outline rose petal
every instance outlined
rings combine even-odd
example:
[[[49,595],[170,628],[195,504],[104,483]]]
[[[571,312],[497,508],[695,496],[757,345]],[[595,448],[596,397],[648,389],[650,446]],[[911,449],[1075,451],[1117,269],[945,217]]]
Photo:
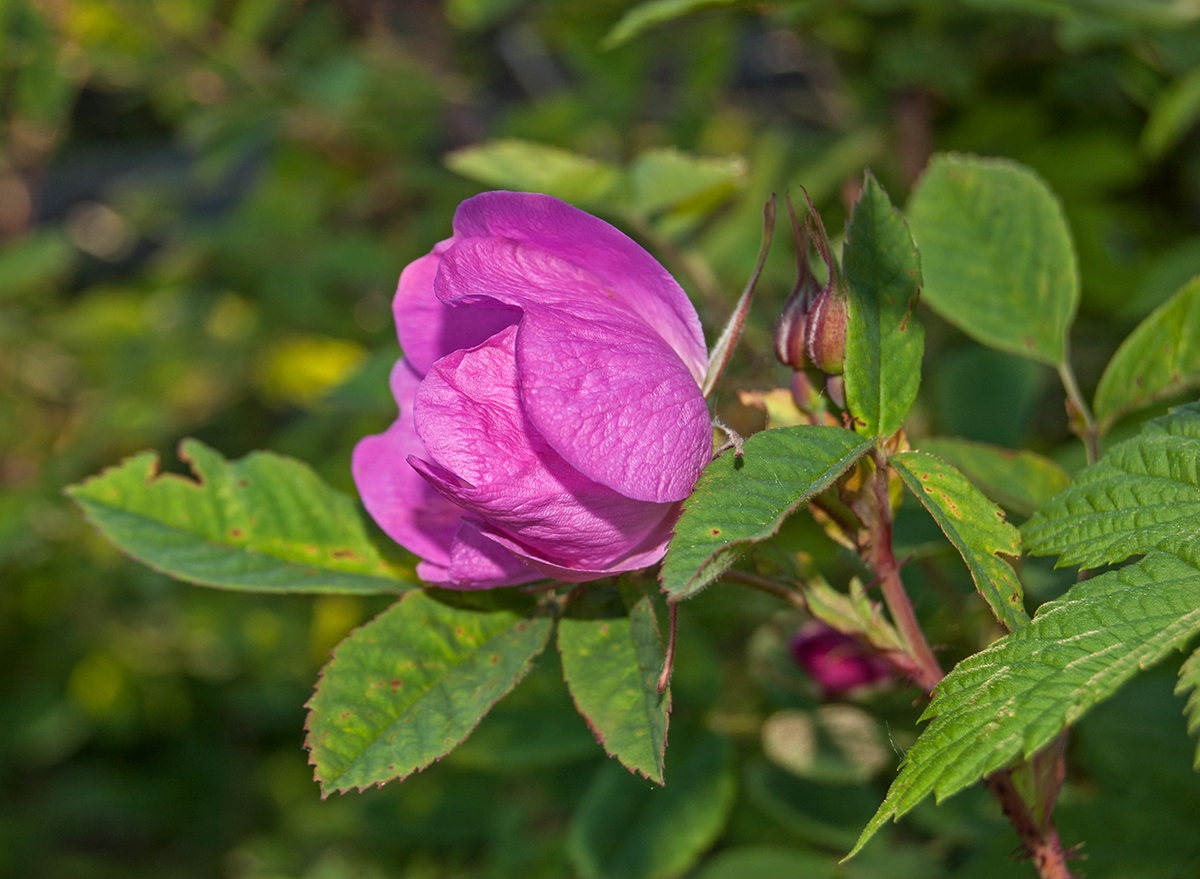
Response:
[[[412,402],[420,379],[402,358],[396,364],[391,373],[391,387],[400,409],[400,415],[384,434],[364,437],[355,447],[352,460],[352,473],[361,498],[370,515],[392,539],[429,562],[444,568],[450,563],[451,544],[464,512],[433,489],[405,460],[411,455],[422,455],[426,453],[413,425]]]
[[[671,537],[671,532],[681,506],[676,504],[656,529],[643,542],[624,557],[600,568],[589,568],[557,564],[542,557],[516,540],[484,523],[479,524],[479,530],[489,538],[523,560],[530,567],[547,576],[567,582],[585,582],[627,571],[639,570],[654,564],[661,560],[665,554]]]
[[[707,352],[699,319],[685,292],[668,272],[642,247],[611,225],[560,200],[546,195],[497,191],[484,193],[462,202],[454,218],[455,238],[497,237],[534,245],[597,275],[613,297],[639,315],[677,353],[697,384],[702,383],[707,366]]]
[[[672,348],[637,313],[625,307],[593,273],[544,250],[507,240],[475,238],[456,243],[444,254],[435,285],[439,297],[447,302],[485,294],[525,310],[517,337],[516,353],[523,407],[535,428],[570,465],[590,479],[633,499],[662,503],[685,499],[711,454],[711,427],[706,404],[694,379]]]
[[[519,401],[515,360],[516,328],[507,328],[474,350],[454,352],[438,361],[420,386],[415,403],[415,425],[433,462],[413,456],[408,460],[445,498],[481,516],[493,527],[516,538],[538,556],[567,567],[603,569],[639,545],[660,526],[672,505],[635,501],[585,477],[565,462],[528,421]]]
[[[442,255],[454,239],[448,239],[436,245],[431,253],[412,262],[402,272],[393,302],[393,312],[400,345],[411,368],[422,377],[437,359],[457,349],[474,347],[505,327],[516,323],[521,315],[514,309],[496,304],[476,303],[468,307],[449,307],[434,295],[434,280]]]
[[[458,589],[483,589],[516,585],[544,578],[544,574],[532,569],[505,548],[487,537],[472,522],[464,521],[456,532],[451,550],[447,587]]]

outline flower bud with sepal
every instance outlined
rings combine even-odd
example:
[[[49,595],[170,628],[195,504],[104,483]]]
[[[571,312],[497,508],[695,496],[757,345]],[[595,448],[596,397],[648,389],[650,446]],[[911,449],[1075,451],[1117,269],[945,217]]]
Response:
[[[798,221],[789,196],[787,204],[792,226],[797,263],[797,281],[783,308],[775,330],[774,344],[776,356],[781,363],[798,371],[807,367],[806,347],[807,331],[807,317],[813,301],[820,289],[809,264],[808,257],[811,240],[811,227],[807,220],[802,228]]]
[[[805,342],[805,347],[809,360],[819,369],[828,374],[839,375],[843,372],[846,346],[847,329],[849,317],[849,300],[847,292],[832,271],[830,281],[817,295],[807,315]]]

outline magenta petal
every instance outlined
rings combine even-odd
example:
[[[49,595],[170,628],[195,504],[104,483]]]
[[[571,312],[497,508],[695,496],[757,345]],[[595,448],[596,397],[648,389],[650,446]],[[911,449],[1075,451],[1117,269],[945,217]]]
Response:
[[[355,446],[352,462],[352,473],[363,503],[372,517],[391,538],[427,561],[443,567],[449,564],[452,539],[459,525],[463,511],[433,489],[407,462],[409,455],[422,455],[426,453],[413,425],[412,402],[420,379],[402,358],[396,363],[391,375],[392,390],[400,409],[400,416],[385,433],[364,438]]]
[[[611,225],[560,200],[545,195],[497,191],[483,193],[462,203],[454,218],[455,238],[496,237],[533,245],[585,269],[601,279],[611,298],[635,312],[676,352],[697,384],[702,383],[707,365],[707,352],[699,319],[685,292],[664,268],[638,244]]]
[[[451,559],[448,574],[448,588],[463,589],[483,589],[516,585],[544,578],[542,573],[532,569],[505,548],[487,537],[472,522],[464,521],[456,532],[451,550]]]
[[[672,505],[633,500],[591,480],[570,466],[538,433],[522,410],[518,393],[514,347],[518,330],[509,327],[474,350],[455,352],[438,361],[420,386],[415,405],[415,423],[432,462],[413,457],[408,460],[448,500],[479,515],[502,533],[515,536],[540,558],[569,567],[603,569],[641,544],[660,527]]]
[[[686,498],[711,454],[711,426],[706,405],[696,381],[675,352],[639,315],[621,305],[596,275],[538,248],[503,240],[474,238],[454,244],[443,257],[436,284],[439,297],[446,301],[478,295],[478,291],[526,311],[517,336],[516,354],[523,408],[537,430],[575,470],[627,497],[661,504]]]
[[[454,350],[473,347],[505,327],[517,323],[520,313],[509,307],[476,303],[469,307],[450,307],[434,295],[434,282],[441,256],[454,240],[450,239],[437,244],[431,253],[409,264],[402,272],[393,302],[393,310],[399,341],[407,361],[415,372],[423,376],[437,359]]]
[[[622,572],[638,570],[657,563],[665,555],[671,536],[671,530],[677,518],[680,507],[677,503],[663,519],[659,526],[639,545],[622,557],[603,567],[568,566],[545,559],[526,546],[484,523],[478,526],[480,531],[521,559],[530,567],[547,576],[567,582],[585,582],[615,575]]]

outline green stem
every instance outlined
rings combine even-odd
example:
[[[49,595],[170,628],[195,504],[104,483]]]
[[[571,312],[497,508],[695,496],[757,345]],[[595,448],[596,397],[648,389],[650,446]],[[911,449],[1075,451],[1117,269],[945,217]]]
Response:
[[[1072,430],[1085,442],[1088,464],[1094,464],[1099,458],[1099,426],[1092,414],[1081,392],[1069,359],[1064,358],[1063,362],[1058,365],[1057,369],[1073,411],[1070,418]],[[1074,417],[1077,412],[1078,418]],[[1078,424],[1081,419],[1082,425]]]

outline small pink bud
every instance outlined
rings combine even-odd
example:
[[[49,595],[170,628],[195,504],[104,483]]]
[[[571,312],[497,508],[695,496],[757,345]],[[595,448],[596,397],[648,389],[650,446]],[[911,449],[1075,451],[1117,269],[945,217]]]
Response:
[[[808,255],[811,242],[811,228],[807,218],[803,228],[798,221],[789,196],[787,206],[791,220],[797,264],[797,281],[783,308],[776,326],[774,342],[776,356],[781,363],[795,370],[803,370],[807,364],[806,356],[807,316],[819,288],[812,274],[808,259]]]
[[[806,356],[807,314],[812,291],[808,287],[815,287],[815,283],[810,285],[804,283],[807,279],[803,278],[797,284],[785,305],[776,326],[774,343],[776,355],[780,362],[796,370],[802,370],[807,364]]]
[[[826,697],[837,696],[852,690],[889,679],[893,674],[892,666],[881,656],[855,639],[817,620],[807,624],[790,639],[789,648],[794,661],[816,681]]]
[[[810,361],[823,372],[831,374],[842,374],[844,366],[848,317],[848,296],[832,276],[829,284],[817,294],[807,315],[805,346]]]

